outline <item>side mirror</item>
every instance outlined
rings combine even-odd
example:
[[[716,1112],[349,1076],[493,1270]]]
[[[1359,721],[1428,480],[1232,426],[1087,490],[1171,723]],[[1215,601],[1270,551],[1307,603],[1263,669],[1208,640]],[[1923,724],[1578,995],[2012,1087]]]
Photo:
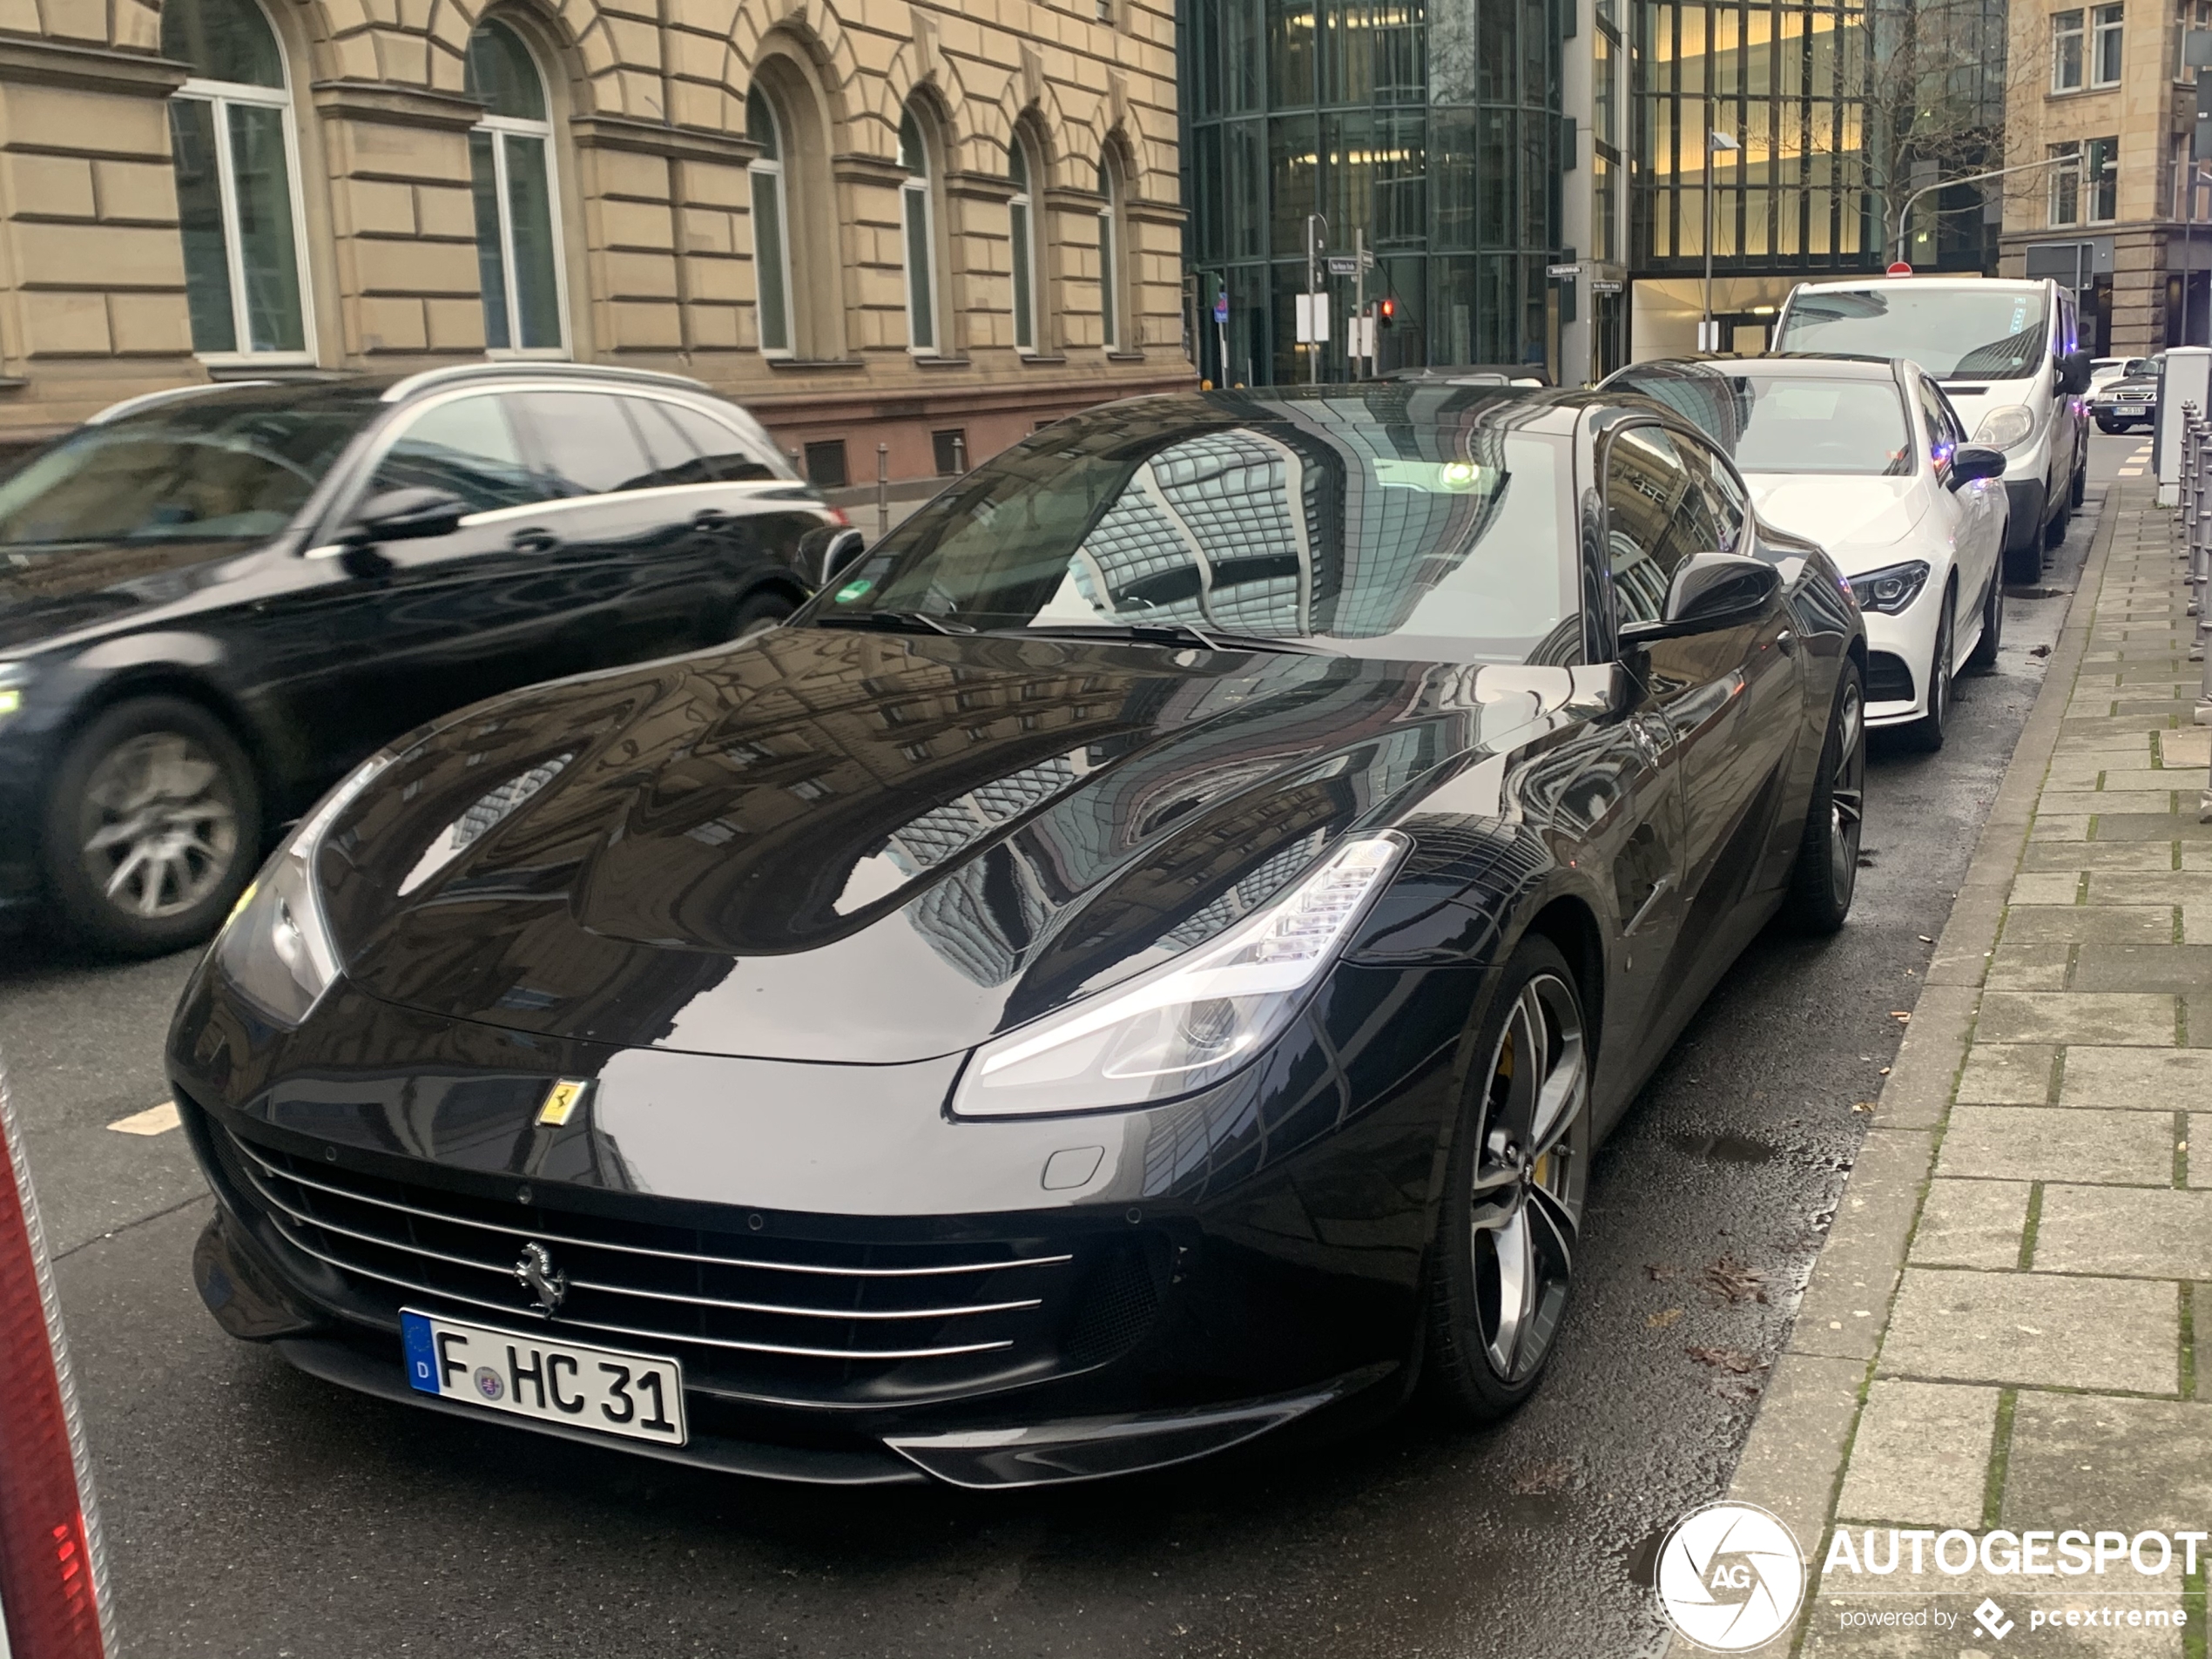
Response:
[[[1671,582],[1662,620],[1631,624],[1621,628],[1620,639],[1625,644],[1689,636],[1718,630],[1752,619],[1764,611],[1781,589],[1782,578],[1775,566],[1757,557],[1717,552],[1694,556],[1679,567]]]
[[[1963,443],[1955,448],[1950,461],[1949,487],[1955,489],[1967,483],[1981,480],[2002,478],[2006,471],[2006,459],[2003,451],[1991,446]]]
[[[425,487],[407,487],[381,492],[365,501],[342,538],[348,545],[366,547],[386,542],[435,537],[453,533],[469,509],[464,502],[448,492]]]
[[[826,585],[859,561],[866,552],[866,541],[858,529],[844,529],[831,538],[824,556],[823,583]]]
[[[2059,389],[2062,394],[2078,395],[2087,391],[2090,384],[2092,359],[2088,351],[2079,349],[2061,354],[2059,360]]]

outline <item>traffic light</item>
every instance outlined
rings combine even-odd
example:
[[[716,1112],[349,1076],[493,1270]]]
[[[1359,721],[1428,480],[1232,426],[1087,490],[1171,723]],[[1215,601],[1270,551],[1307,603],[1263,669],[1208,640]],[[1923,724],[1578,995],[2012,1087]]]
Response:
[[[1384,297],[1378,301],[1375,314],[1379,326],[1386,328],[1393,326],[1397,305],[1394,298]]]

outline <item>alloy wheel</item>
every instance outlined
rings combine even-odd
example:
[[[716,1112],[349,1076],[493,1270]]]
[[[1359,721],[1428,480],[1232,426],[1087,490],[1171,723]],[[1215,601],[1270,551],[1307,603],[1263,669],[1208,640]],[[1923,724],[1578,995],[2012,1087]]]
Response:
[[[1839,899],[1854,889],[1864,818],[1865,751],[1863,696],[1855,676],[1845,681],[1836,714],[1838,750],[1830,790],[1831,833],[1829,839],[1831,883]]]
[[[1578,1001],[1568,981],[1547,971],[1527,981],[1508,1013],[1490,1064],[1481,1134],[1474,1156],[1469,1231],[1480,1339],[1491,1370],[1505,1384],[1516,1384],[1539,1370],[1554,1339],[1567,1303],[1587,1177],[1589,1059]]]
[[[182,914],[202,903],[229,878],[239,854],[239,808],[231,780],[213,754],[190,735],[158,730],[129,737],[99,758],[87,779],[82,798],[80,865],[89,883],[116,911],[141,919],[162,919]]]

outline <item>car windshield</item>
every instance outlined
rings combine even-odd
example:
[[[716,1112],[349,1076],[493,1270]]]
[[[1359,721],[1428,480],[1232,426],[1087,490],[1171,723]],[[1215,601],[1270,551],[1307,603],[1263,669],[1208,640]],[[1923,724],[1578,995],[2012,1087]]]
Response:
[[[1523,429],[1545,407],[1475,389],[1395,383],[1349,393],[1262,399],[1228,392],[1114,405],[1057,423],[975,470],[901,526],[807,614],[828,625],[916,617],[951,631],[1190,630],[1293,642],[1351,654],[1471,661],[1577,660],[1566,642],[1579,645],[1562,441]]]
[[[1744,472],[1903,475],[1912,471],[1911,433],[1899,391],[1893,380],[1737,374],[1700,366],[1688,372],[1627,373],[1608,384],[1643,394],[1667,404],[1703,428]]]
[[[0,547],[17,549],[88,543],[112,544],[259,538],[277,533],[293,519],[334,459],[375,407],[374,397],[361,393],[302,400],[242,390],[164,402],[108,423],[83,427],[0,482]]]
[[[1801,293],[1793,296],[1774,340],[1774,350],[1908,359],[1939,377],[2001,380],[2024,377],[2041,362],[2046,350],[2045,296],[2037,289],[1894,287]]]

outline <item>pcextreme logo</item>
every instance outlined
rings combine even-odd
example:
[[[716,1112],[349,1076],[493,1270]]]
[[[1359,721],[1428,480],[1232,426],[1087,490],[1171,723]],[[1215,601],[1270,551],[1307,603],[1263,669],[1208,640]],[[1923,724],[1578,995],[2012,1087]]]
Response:
[[[1656,1588],[1663,1614],[1677,1634],[1701,1649],[1721,1653],[1744,1653],[1765,1645],[1790,1629],[1804,1598],[1806,1577],[1804,1560],[1791,1531],[1775,1514],[1754,1505],[1719,1501],[1692,1511],[1677,1522],[1660,1548]]]

